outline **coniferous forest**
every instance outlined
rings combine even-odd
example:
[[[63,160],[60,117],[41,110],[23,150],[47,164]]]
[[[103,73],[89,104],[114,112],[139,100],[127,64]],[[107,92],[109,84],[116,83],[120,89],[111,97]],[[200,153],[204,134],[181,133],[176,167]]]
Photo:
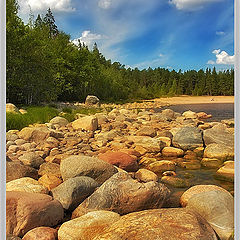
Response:
[[[7,0],[7,19],[6,30],[7,44],[6,48],[7,52],[7,102],[19,104],[37,104],[42,102],[59,101],[82,101],[90,94],[98,96],[101,100],[115,102],[113,101],[126,100],[147,99],[164,96],[187,95],[234,95],[234,69],[217,72],[215,68],[196,71],[197,70],[180,71],[170,70],[159,67],[155,69],[150,68],[142,70],[127,68],[119,62],[112,62],[108,60],[100,53],[96,43],[91,50],[84,44],[79,42],[78,46],[74,45],[70,40],[70,36],[58,29],[52,12],[49,8],[44,16],[39,15],[35,18],[30,15],[28,24],[24,24],[21,18],[17,15],[18,11],[18,6],[16,0]]]

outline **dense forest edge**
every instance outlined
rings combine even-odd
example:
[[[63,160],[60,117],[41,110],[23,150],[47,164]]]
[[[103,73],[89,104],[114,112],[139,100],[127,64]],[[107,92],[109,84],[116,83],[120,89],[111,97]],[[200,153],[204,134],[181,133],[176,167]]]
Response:
[[[58,29],[51,9],[48,9],[45,16],[38,15],[36,19],[31,13],[28,24],[24,24],[23,20],[18,15],[18,3],[14,0],[7,0],[7,17],[6,32],[7,44],[6,48],[7,52],[7,102],[11,102],[17,104],[38,104],[43,102],[62,101],[67,101],[71,102],[76,101],[82,102],[89,94],[98,96],[101,100],[106,102],[127,101],[143,99],[148,99],[165,96],[188,95],[198,96],[203,95],[234,95],[234,69],[217,72],[215,68],[203,70],[189,70],[184,72],[166,69],[160,67],[155,69],[150,68],[142,70],[127,68],[119,62],[112,62],[103,56],[98,49],[96,42],[92,49],[80,42],[77,46],[70,41],[70,36],[62,31]]]

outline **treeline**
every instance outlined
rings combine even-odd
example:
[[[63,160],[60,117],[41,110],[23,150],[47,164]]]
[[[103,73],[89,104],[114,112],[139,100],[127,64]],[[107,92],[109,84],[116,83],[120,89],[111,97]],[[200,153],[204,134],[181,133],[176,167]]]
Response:
[[[58,29],[55,23],[54,16],[49,8],[45,16],[38,15],[35,20],[31,15],[28,24],[24,24],[21,18],[17,16],[18,10],[18,6],[16,0],[7,0],[7,23],[6,27],[7,41],[7,102],[26,104],[37,104],[42,102],[59,101],[83,101],[89,93],[98,96],[101,100],[112,101],[138,99],[146,99],[163,96],[171,96],[184,94],[191,95],[234,95],[234,72],[232,69],[221,72],[216,72],[216,68],[196,71],[192,70],[183,72],[161,68],[152,69],[150,68],[142,70],[127,68],[118,62],[112,62],[104,57],[99,51],[95,43],[92,50],[85,45],[79,42],[78,46],[74,45],[70,40],[70,36]]]

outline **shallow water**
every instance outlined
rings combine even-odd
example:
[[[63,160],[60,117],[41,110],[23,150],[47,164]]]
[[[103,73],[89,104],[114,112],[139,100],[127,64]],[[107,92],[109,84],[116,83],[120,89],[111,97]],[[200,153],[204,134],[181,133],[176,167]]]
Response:
[[[205,104],[184,104],[174,105],[166,107],[161,108],[156,110],[158,112],[162,111],[164,109],[171,109],[176,112],[182,113],[189,110],[196,112],[204,112],[208,114],[212,114],[212,118],[205,120],[208,121],[220,121],[224,119],[229,119],[234,118],[234,104],[232,103],[209,103]]]

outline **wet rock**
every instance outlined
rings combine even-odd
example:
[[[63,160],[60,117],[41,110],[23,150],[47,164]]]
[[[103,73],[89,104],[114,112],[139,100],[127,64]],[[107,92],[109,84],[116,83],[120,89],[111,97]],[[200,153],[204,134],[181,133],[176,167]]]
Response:
[[[82,129],[86,130],[93,131],[97,130],[98,126],[98,121],[96,117],[92,116],[85,116],[87,117],[83,117],[72,122],[72,127],[77,130]]]
[[[201,164],[200,161],[196,160],[192,160],[188,161],[185,161],[177,163],[178,166],[182,168],[184,168],[190,170],[196,170],[201,168]]]
[[[100,159],[116,166],[127,171],[137,171],[138,169],[138,165],[136,160],[137,159],[131,156],[126,153],[120,152],[105,152],[107,153],[99,154],[99,159]]]
[[[208,145],[207,146],[204,151],[204,157],[207,158],[216,158],[222,160],[232,160],[234,157],[234,149],[222,144],[213,143]]]
[[[143,182],[158,181],[158,176],[153,172],[147,169],[140,169],[135,173],[135,177],[138,181]]]
[[[173,136],[172,143],[174,147],[180,148],[184,150],[192,150],[198,147],[202,147],[203,145],[202,134],[201,130],[196,127],[187,126],[182,128]]]
[[[64,181],[70,178],[72,178],[78,176],[87,176],[95,179],[100,185],[117,172],[113,165],[110,164],[95,157],[91,157],[82,155],[77,155],[79,156],[71,156],[66,158],[61,161],[60,165],[60,169],[62,177]]]
[[[48,194],[48,189],[41,184],[36,180],[28,177],[22,177],[24,178],[16,179],[11,181],[6,184],[6,191],[15,191],[33,193],[39,193]]]
[[[42,226],[47,226],[51,227],[57,225],[63,218],[64,213],[63,209],[61,205],[57,200],[53,200],[51,196],[44,194],[33,193],[19,192],[6,192],[6,234],[13,234],[21,237],[24,235],[30,230],[37,227]]]
[[[19,158],[20,161],[25,165],[35,168],[39,168],[39,167],[43,162],[44,164],[44,161],[37,153],[33,152],[29,152],[25,153],[21,156]]]
[[[184,151],[182,149],[171,147],[164,147],[162,150],[162,155],[168,157],[182,157],[184,155]]]
[[[119,240],[123,239],[134,240],[150,240],[154,239],[185,240],[199,239],[204,240],[218,240],[213,230],[207,222],[200,216],[192,212],[185,209],[177,208],[169,208],[167,209],[160,209],[146,210],[144,211],[131,213],[121,217],[120,220],[114,223],[109,227],[104,230],[102,234],[94,238],[94,240]]]
[[[37,227],[27,232],[22,239],[25,240],[57,240],[58,231],[56,229],[48,227]]]
[[[215,175],[215,177],[221,180],[227,181],[234,182],[234,161],[226,161],[222,167],[218,169]]]
[[[59,229],[58,234],[58,239],[61,240],[70,240],[68,239],[75,240],[81,240],[90,240],[102,233],[103,230],[111,225],[120,219],[120,215],[114,212],[101,210],[99,211],[90,212],[78,218],[63,223]]]
[[[190,186],[190,184],[187,180],[179,178],[180,177],[172,176],[163,176],[161,179],[161,181],[162,183],[170,185],[176,188],[185,188]]]
[[[171,161],[165,160],[160,160],[162,161],[158,161],[154,162],[147,166],[147,168],[151,171],[155,173],[162,173],[166,171],[175,171],[176,167],[175,163]]]
[[[55,188],[51,190],[53,198],[59,201],[62,205],[64,209],[72,210],[76,208],[82,201],[90,195],[92,194],[96,187],[100,186],[99,185],[95,180],[89,177],[83,176],[79,177],[77,177],[71,178],[65,181],[61,184]]]
[[[201,161],[201,165],[204,167],[211,169],[219,168],[220,166],[221,164],[222,166],[222,161],[216,158],[203,158]]]
[[[113,176],[109,179],[102,185],[89,197],[80,204],[74,211],[71,218],[75,218],[84,215],[85,213],[97,210],[110,210],[118,213],[122,215],[131,212],[146,209],[156,208],[160,208],[168,197],[170,193],[167,187],[162,184],[153,181],[145,183],[140,183],[136,180],[132,179],[130,175],[123,172],[119,172]]]

